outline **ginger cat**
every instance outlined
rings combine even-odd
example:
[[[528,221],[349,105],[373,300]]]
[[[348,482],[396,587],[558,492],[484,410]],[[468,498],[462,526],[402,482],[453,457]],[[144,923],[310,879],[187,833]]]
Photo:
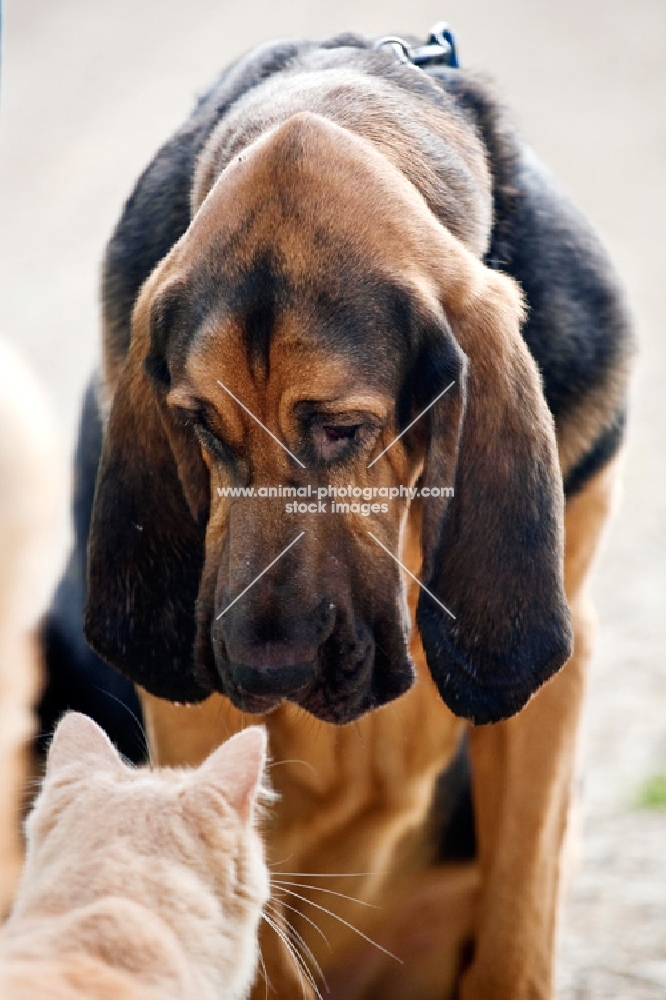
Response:
[[[260,726],[246,729],[223,744],[196,770],[136,769],[125,764],[103,731],[86,716],[70,713],[59,723],[49,752],[44,783],[27,823],[27,859],[13,910],[0,935],[0,998],[7,1000],[239,1000],[247,995],[255,974],[258,957],[257,933],[261,912],[269,896],[269,878],[256,825],[259,802],[268,795],[265,788],[266,734]]]

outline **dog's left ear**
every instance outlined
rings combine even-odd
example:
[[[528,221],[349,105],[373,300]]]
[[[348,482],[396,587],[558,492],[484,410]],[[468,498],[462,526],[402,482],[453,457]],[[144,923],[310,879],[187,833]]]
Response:
[[[520,332],[523,310],[521,293],[514,281],[484,267],[451,238],[437,283],[446,320],[437,345],[431,344],[430,371],[436,371],[451,354],[451,336],[468,360],[452,393],[459,395],[462,421],[455,479],[447,478],[453,457],[452,398],[448,392],[432,409],[429,444],[422,485],[455,486],[455,496],[447,501],[423,499],[423,582],[455,618],[448,614],[427,592],[421,591],[417,611],[417,622],[430,670],[444,700],[454,713],[478,723],[496,722],[518,712],[533,694],[571,656],[572,644],[571,624],[563,586],[563,493],[553,421],[543,395],[539,373]]]
[[[164,402],[170,378],[159,340],[159,274],[154,273],[139,295],[132,320],[132,339],[114,391],[98,471],[88,546],[88,574],[84,629],[89,645],[105,660],[154,695],[176,701],[197,702],[209,694],[196,680],[194,671],[195,607],[204,558],[209,491],[208,474],[192,429],[176,423]]]

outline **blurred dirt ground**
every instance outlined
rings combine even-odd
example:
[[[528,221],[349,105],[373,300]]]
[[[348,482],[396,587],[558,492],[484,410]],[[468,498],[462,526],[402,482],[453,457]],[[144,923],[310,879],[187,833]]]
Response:
[[[561,998],[648,1000],[666,997],[666,811],[640,811],[635,806],[645,780],[666,769],[666,673],[664,669],[666,577],[664,502],[666,483],[662,440],[666,432],[665,350],[666,278],[664,271],[666,140],[666,5],[663,0],[558,0],[413,2],[340,0],[333,4],[301,0],[179,0],[11,0],[5,3],[0,124],[0,330],[23,348],[52,394],[67,438],[72,441],[82,386],[98,355],[97,284],[101,250],[136,176],[223,64],[255,43],[277,36],[322,36],[351,28],[375,34],[399,30],[423,33],[443,17],[455,28],[464,62],[494,75],[522,130],[600,231],[626,283],[642,346],[633,410],[623,505],[611,529],[594,584],[601,624],[591,679],[584,745],[583,838],[563,929],[559,981]]]

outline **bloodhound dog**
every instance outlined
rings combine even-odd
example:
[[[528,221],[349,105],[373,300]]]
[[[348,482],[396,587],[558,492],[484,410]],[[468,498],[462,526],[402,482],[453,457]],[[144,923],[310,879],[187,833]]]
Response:
[[[545,998],[551,996],[555,929],[579,718],[593,624],[585,583],[611,503],[623,430],[632,337],[623,298],[606,256],[587,225],[509,124],[487,84],[458,68],[418,66],[368,39],[347,35],[324,43],[286,42],[259,47],[226,71],[139,179],[108,247],[104,268],[104,430],[89,540],[85,633],[95,652],[138,685],[154,759],[161,765],[196,764],[223,739],[260,716],[268,727],[280,801],[266,835],[275,875],[274,922],[289,921],[303,962],[326,975],[333,995],[347,998]],[[433,806],[435,785],[464,741],[471,766],[477,852],[468,866],[440,865],[441,822]],[[291,999],[314,989],[269,930],[261,944],[272,996]],[[412,492],[402,501],[331,508],[328,494],[349,485],[378,498],[402,487]],[[277,489],[329,491],[324,505],[287,504]]]

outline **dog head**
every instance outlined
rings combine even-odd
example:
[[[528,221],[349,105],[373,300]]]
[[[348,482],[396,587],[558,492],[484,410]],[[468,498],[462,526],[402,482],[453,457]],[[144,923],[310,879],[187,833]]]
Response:
[[[313,114],[299,114],[265,135],[232,161],[217,179],[184,235],[143,286],[134,310],[131,346],[114,393],[97,483],[90,540],[86,634],[95,651],[150,691],[169,700],[197,701],[219,690],[245,711],[264,712],[288,698],[323,720],[345,723],[407,691],[414,677],[407,646],[409,625],[399,564],[409,500],[381,501],[393,489],[455,487],[455,496],[424,499],[421,506],[423,562],[417,620],[429,668],[451,710],[481,723],[512,715],[569,656],[571,639],[562,581],[562,493],[553,427],[536,369],[521,337],[522,299],[513,281],[486,269],[437,221],[413,186],[367,142]]]

